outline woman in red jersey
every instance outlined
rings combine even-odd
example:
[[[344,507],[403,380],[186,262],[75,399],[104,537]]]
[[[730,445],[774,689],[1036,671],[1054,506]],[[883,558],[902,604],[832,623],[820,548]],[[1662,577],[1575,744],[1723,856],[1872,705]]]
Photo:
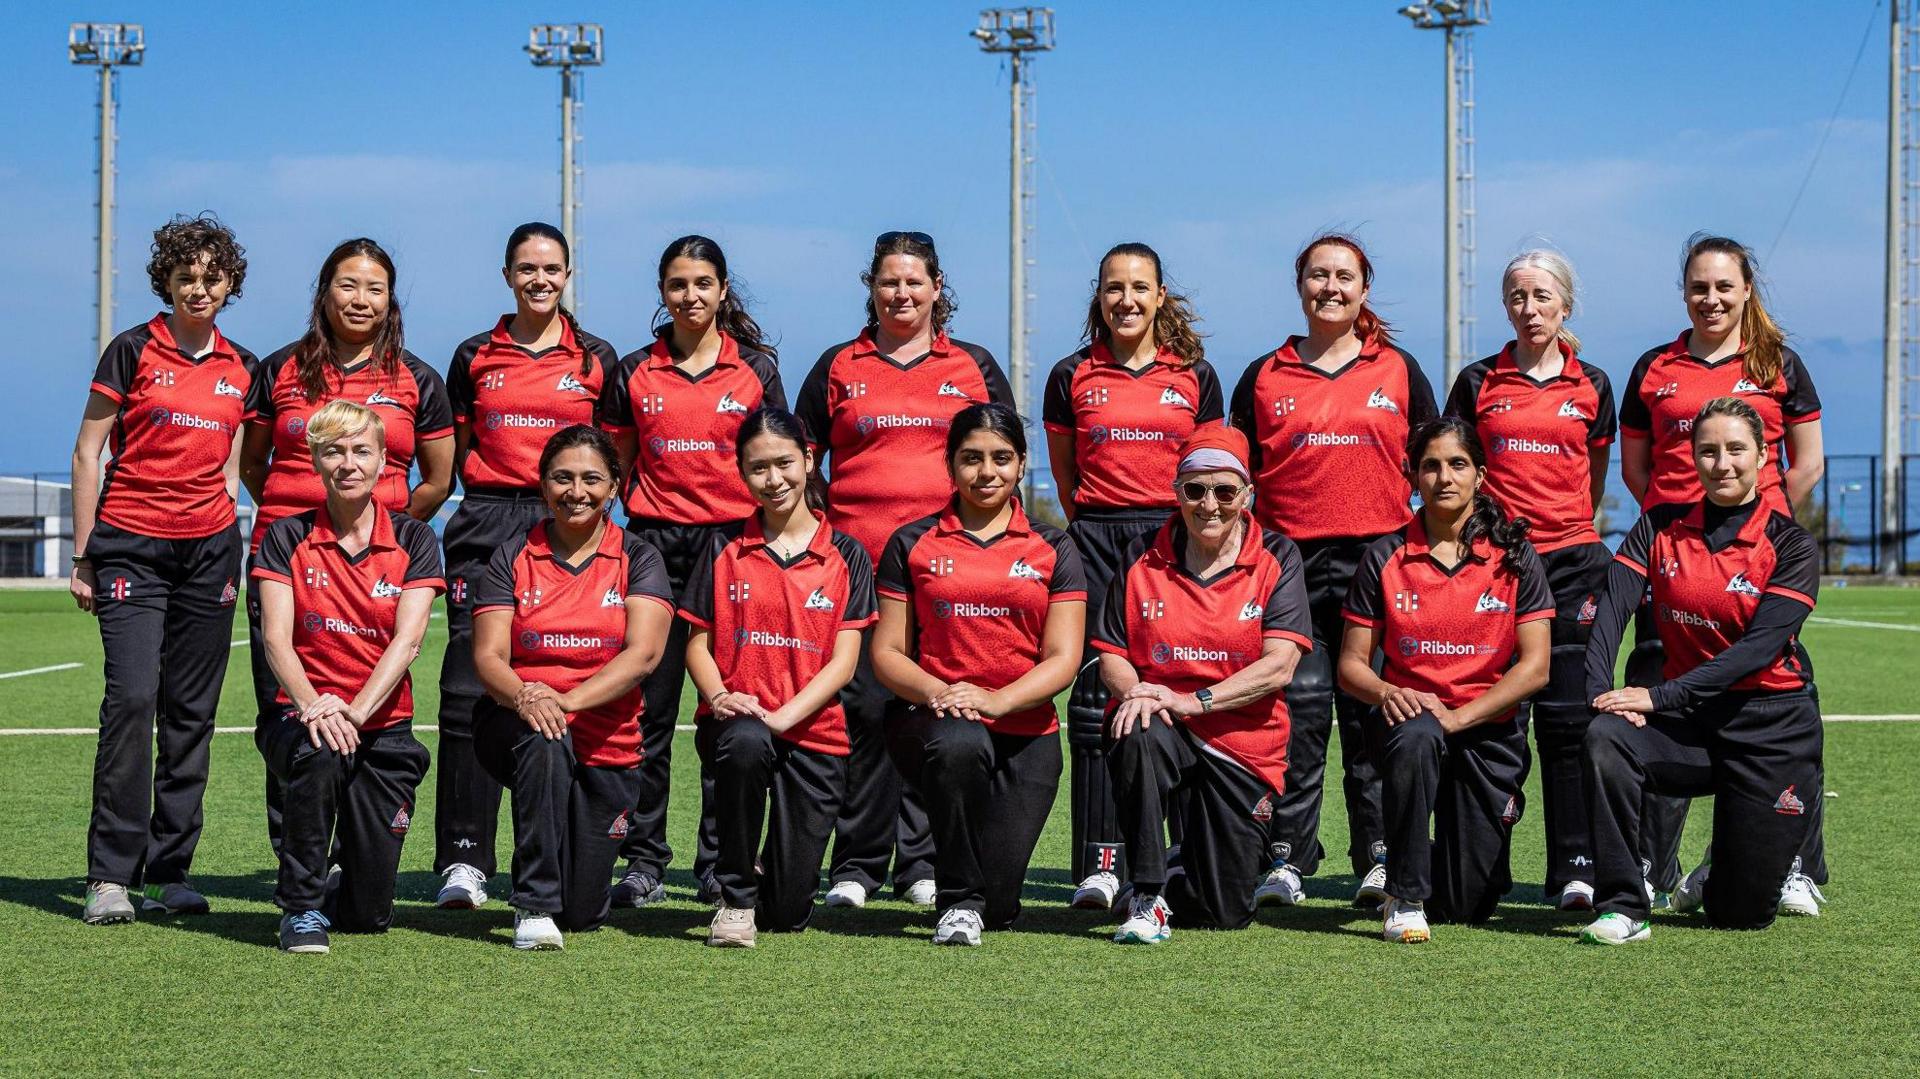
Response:
[[[1083,332],[1088,344],[1056,364],[1046,384],[1043,408],[1052,471],[1085,571],[1089,595],[1102,596],[1132,542],[1162,526],[1175,503],[1170,485],[1180,445],[1194,429],[1223,420],[1221,389],[1193,325],[1198,321],[1185,297],[1167,288],[1158,254],[1144,243],[1123,243],[1102,258]],[[1072,877],[1079,882],[1073,905],[1096,909],[1111,908],[1126,872],[1117,816],[1102,752],[1106,694],[1096,664],[1088,664],[1079,675],[1069,707],[1069,744],[1076,764],[1072,769]]]
[[[1745,246],[1729,238],[1698,233],[1689,239],[1682,266],[1682,287],[1691,326],[1672,343],[1649,349],[1636,363],[1624,387],[1620,409],[1622,478],[1644,511],[1660,504],[1695,503],[1702,495],[1690,447],[1691,421],[1707,401],[1730,395],[1752,404],[1763,423],[1769,461],[1757,478],[1761,499],[1789,515],[1825,473],[1821,404],[1809,372],[1765,307],[1755,258]],[[1686,812],[1684,800],[1655,795],[1649,801],[1650,825],[1644,832],[1651,884],[1658,890],[1688,893],[1697,903],[1697,890],[1681,879],[1678,851]],[[1814,885],[1826,883],[1821,806],[1817,803],[1803,858],[1805,872],[1790,884],[1783,909],[1791,913],[1818,914]],[[1629,682],[1644,686],[1659,680],[1659,639],[1645,613],[1635,620],[1636,645],[1628,660]]]
[[[476,672],[472,636],[473,591],[495,552],[518,539],[548,513],[538,461],[555,432],[600,419],[600,403],[617,361],[612,346],[582,329],[560,301],[572,273],[566,236],[549,224],[534,221],[515,228],[508,237],[501,272],[514,297],[515,310],[457,347],[448,370],[447,387],[455,426],[454,453],[463,496],[444,533],[448,579],[448,640],[440,675],[440,740],[436,778],[434,871],[446,878],[435,902],[443,908],[476,908],[487,902],[486,883],[493,872],[501,787],[475,757],[474,721],[486,693]]]
[[[1488,457],[1472,424],[1452,415],[1420,425],[1407,446],[1423,508],[1403,529],[1368,546],[1345,602],[1346,631],[1339,663],[1341,687],[1374,709],[1368,720],[1369,743],[1383,780],[1383,804],[1388,838],[1382,936],[1390,942],[1416,943],[1430,940],[1429,921],[1482,923],[1511,886],[1509,855],[1512,828],[1522,816],[1529,753],[1517,706],[1547,683],[1554,606],[1545,571],[1526,538],[1527,524],[1510,520],[1485,489]],[[1371,666],[1376,653],[1385,657],[1379,674]]]
[[[1590,943],[1617,944],[1648,939],[1651,903],[1639,866],[1641,807],[1648,792],[1714,797],[1711,876],[1706,862],[1689,877],[1687,911],[1703,904],[1708,922],[1721,928],[1761,929],[1785,912],[1796,877],[1818,902],[1800,867],[1822,793],[1822,725],[1810,660],[1797,635],[1814,608],[1819,580],[1819,551],[1813,536],[1760,494],[1760,478],[1770,466],[1766,422],[1746,398],[1724,397],[1706,404],[1689,427],[1703,497],[1692,504],[1662,504],[1643,515],[1623,542],[1608,575],[1587,654],[1587,688],[1598,716],[1588,732],[1585,760],[1596,853],[1596,909],[1602,912],[1581,936]],[[1614,688],[1615,659],[1626,621],[1649,591],[1666,659],[1655,685]]]
[[[1014,403],[1003,371],[985,348],[947,336],[954,305],[931,237],[919,232],[886,232],[877,237],[863,283],[868,287],[867,325],[854,340],[827,348],[805,380],[795,410],[817,441],[814,450],[829,474],[829,523],[858,540],[876,563],[889,536],[901,525],[939,510],[952,493],[942,463],[946,431],[954,414],[973,403]],[[886,753],[883,722],[888,693],[875,677],[866,652],[845,697],[851,745],[847,796],[836,831],[827,904],[858,907],[885,881],[892,862],[894,889],[922,907],[935,903],[931,834],[918,792],[904,788]]]
[[[391,925],[397,869],[430,753],[412,734],[413,701],[408,670],[423,640],[434,596],[445,588],[438,541],[427,524],[379,504],[379,478],[388,457],[378,408],[337,399],[310,414],[305,430],[310,459],[326,493],[321,507],[276,521],[263,538],[250,570],[260,595],[266,651],[277,683],[275,709],[256,726],[255,744],[284,792],[284,819],[275,902],[283,910],[278,946],[293,953],[327,953],[330,930],[381,933]]]
[[[562,930],[590,931],[603,923],[611,907],[609,882],[621,842],[629,831],[641,752],[642,680],[658,661],[667,637],[673,600],[659,554],[642,539],[612,523],[606,514],[619,487],[617,455],[609,437],[596,427],[575,423],[547,440],[536,466],[549,516],[494,552],[474,596],[474,663],[489,697],[476,713],[473,737],[477,759],[498,783],[512,789],[514,947],[525,951],[562,948]]]
[[[1584,693],[1584,656],[1597,593],[1603,586],[1611,554],[1594,528],[1595,511],[1603,496],[1611,446],[1617,427],[1611,388],[1605,372],[1578,359],[1579,341],[1565,325],[1574,308],[1574,273],[1564,256],[1549,250],[1531,250],[1512,258],[1502,276],[1504,303],[1516,336],[1501,352],[1462,369],[1448,398],[1447,412],[1473,424],[1489,452],[1485,488],[1511,516],[1530,522],[1529,538],[1544,566],[1555,601],[1549,683],[1531,703],[1531,719],[1542,767],[1542,801],[1548,854],[1544,893],[1566,911],[1592,908],[1593,859],[1581,775],[1581,749],[1590,716]]]
[[[1195,926],[1238,929],[1251,922],[1274,800],[1286,787],[1289,709],[1283,693],[1303,652],[1312,647],[1307,597],[1297,547],[1282,534],[1263,528],[1248,509],[1253,496],[1246,438],[1235,428],[1208,427],[1195,432],[1182,444],[1174,485],[1180,506],[1156,535],[1137,541],[1097,609],[1093,641],[1111,697],[1107,759],[1128,845],[1133,892],[1115,942],[1157,944],[1169,938],[1175,917]],[[1183,822],[1177,861],[1165,842],[1167,823],[1176,816]]]
[[[849,744],[840,692],[855,673],[863,633],[875,618],[871,566],[859,542],[830,528],[820,508],[809,434],[793,414],[767,406],[747,415],[737,435],[739,473],[758,507],[745,521],[720,528],[684,592],[680,615],[694,626],[688,638],[687,669],[702,699],[696,717],[696,748],[712,778],[711,808],[718,906],[707,937],[710,947],[755,947],[758,931],[799,932],[810,922],[822,861],[844,793]]]
[[[603,424],[613,436],[628,478],[624,499],[631,529],[660,551],[676,594],[686,587],[695,566],[707,557],[715,529],[750,516],[756,505],[741,482],[735,461],[737,434],[746,416],[759,407],[787,408],[775,350],[748,310],[719,244],[703,236],[689,235],[669,243],[658,261],[659,319],[651,345],[624,358],[612,383]],[[670,786],[670,752],[684,685],[687,626],[676,618],[663,658],[645,684],[644,752],[633,822],[621,852],[628,865],[614,895],[615,904],[642,907],[663,897],[665,872],[672,855],[665,833]],[[704,899],[716,899],[711,879],[715,843],[711,818],[703,811],[694,871]]]
[[[955,416],[947,434],[948,470],[956,495],[945,510],[901,527],[890,539],[876,575],[881,612],[873,640],[874,673],[897,698],[889,707],[886,734],[891,755],[905,777],[922,791],[932,823],[938,919],[933,944],[978,945],[984,928],[1005,929],[1017,919],[1027,868],[1057,791],[1061,762],[1054,697],[1072,682],[1084,646],[1086,586],[1075,544],[1060,529],[1028,519],[1016,495],[1026,466],[1026,442],[1019,415],[1003,404],[972,405]]]
[[[227,663],[242,544],[236,530],[232,461],[257,360],[218,332],[215,318],[242,290],[248,263],[232,232],[209,215],[176,218],[155,232],[148,272],[152,290],[170,310],[111,340],[93,378],[73,454],[74,552],[70,591],[80,609],[96,614],[103,644],[105,685],[94,774],[84,920],[90,924],[128,922],[136,916],[129,889],[145,888],[144,910],[157,913],[205,913],[208,903],[186,880],[201,829],[210,737]],[[113,461],[101,463],[110,441]]]
[[[1263,527],[1281,532],[1300,545],[1315,628],[1315,650],[1304,659],[1287,693],[1292,724],[1289,782],[1273,811],[1269,872],[1257,891],[1261,903],[1297,904],[1304,895],[1300,877],[1314,873],[1324,852],[1318,833],[1329,733],[1339,720],[1352,871],[1362,879],[1353,902],[1367,907],[1384,900],[1385,851],[1379,775],[1365,752],[1364,705],[1337,689],[1333,656],[1342,637],[1341,606],[1362,554],[1375,539],[1403,527],[1412,514],[1404,448],[1410,430],[1437,414],[1430,386],[1414,359],[1394,345],[1387,324],[1368,306],[1373,266],[1354,238],[1331,233],[1311,240],[1295,259],[1296,286],[1308,329],[1249,366],[1232,395],[1230,421],[1249,436],[1254,456],[1255,513]]]
[[[251,547],[255,552],[267,528],[277,520],[317,507],[325,500],[324,486],[314,469],[305,435],[312,414],[332,400],[348,400],[377,409],[383,421],[387,458],[375,496],[382,507],[428,522],[449,494],[453,463],[453,425],[442,377],[405,349],[401,307],[394,297],[398,282],[391,256],[374,241],[363,237],[342,242],[327,255],[317,276],[307,330],[301,339],[267,356],[250,390],[239,465],[240,479],[257,504]],[[247,608],[254,689],[259,716],[272,718],[278,689],[260,637],[258,599],[250,591]],[[277,779],[270,772],[266,778],[269,839],[279,848],[280,795]],[[409,489],[409,478],[417,457],[421,482]]]

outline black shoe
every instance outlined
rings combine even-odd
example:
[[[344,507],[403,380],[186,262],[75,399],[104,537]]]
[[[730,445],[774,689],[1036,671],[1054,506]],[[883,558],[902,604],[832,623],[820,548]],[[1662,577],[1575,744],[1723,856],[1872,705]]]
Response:
[[[610,903],[617,907],[644,907],[666,898],[664,886],[657,878],[643,870],[630,867],[620,881],[613,886],[610,892]]]
[[[328,954],[330,947],[327,929],[332,923],[318,910],[284,914],[280,925],[279,946],[284,952],[302,954]]]

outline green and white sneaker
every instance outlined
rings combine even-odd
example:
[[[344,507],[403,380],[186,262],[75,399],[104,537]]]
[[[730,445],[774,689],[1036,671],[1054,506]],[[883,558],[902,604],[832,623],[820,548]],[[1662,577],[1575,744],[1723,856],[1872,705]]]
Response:
[[[144,887],[142,911],[149,914],[190,915],[199,915],[208,913],[210,909],[208,899],[184,881],[165,884],[149,884]]]
[[[1649,940],[1651,933],[1650,922],[1636,921],[1621,913],[1609,912],[1601,915],[1582,930],[1580,938],[1583,943],[1606,945],[1616,945]]]
[[[83,921],[90,925],[104,925],[132,923],[135,919],[135,910],[126,887],[118,883],[103,881],[89,881],[86,886],[85,904],[83,912]]]

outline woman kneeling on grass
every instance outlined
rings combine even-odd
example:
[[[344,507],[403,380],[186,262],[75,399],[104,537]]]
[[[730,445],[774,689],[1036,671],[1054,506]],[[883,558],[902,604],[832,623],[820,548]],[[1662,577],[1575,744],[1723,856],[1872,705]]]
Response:
[[[559,923],[579,932],[598,928],[609,914],[612,871],[631,824],[641,752],[642,680],[660,660],[673,610],[670,584],[658,550],[608,520],[607,510],[618,489],[619,469],[613,441],[599,429],[579,423],[557,432],[543,448],[537,471],[550,516],[493,555],[474,595],[475,669],[489,697],[475,718],[475,753],[482,767],[512,793],[515,846],[513,865],[514,948],[547,951],[564,946]]]
[[[305,426],[308,449],[327,493],[323,507],[277,521],[266,532],[250,573],[260,588],[267,657],[278,686],[279,714],[260,719],[255,739],[270,771],[284,786],[284,837],[279,849],[280,948],[294,953],[327,953],[329,929],[383,933],[391,922],[397,865],[411,821],[416,787],[429,765],[429,752],[411,733],[413,706],[408,668],[419,651],[434,596],[445,589],[439,545],[429,525],[375,504],[374,493],[386,458],[384,422],[367,406],[337,399],[316,411]],[[338,877],[329,874],[329,847]]]
[[[1369,751],[1380,764],[1388,838],[1383,937],[1397,943],[1425,942],[1430,936],[1428,921],[1484,922],[1512,885],[1509,864],[1510,835],[1525,806],[1522,787],[1532,759],[1516,706],[1547,683],[1554,604],[1544,569],[1525,536],[1525,523],[1512,521],[1485,491],[1486,454],[1472,425],[1453,415],[1419,426],[1409,439],[1407,459],[1424,506],[1403,529],[1373,542],[1363,556],[1345,602],[1346,628],[1338,670],[1342,688],[1373,708],[1366,722]],[[1371,661],[1377,650],[1385,655],[1383,670],[1375,675]]]
[[[809,432],[795,416],[777,407],[749,413],[737,432],[738,470],[758,508],[745,522],[719,527],[707,556],[694,562],[680,612],[690,624],[686,665],[701,699],[696,720],[695,748],[714,778],[711,808],[717,836],[714,877],[720,900],[707,943],[717,947],[754,947],[758,931],[798,932],[809,923],[822,860],[846,793],[849,740],[840,693],[855,674],[863,631],[875,618],[869,558],[857,540],[828,526],[809,481],[815,470]]]

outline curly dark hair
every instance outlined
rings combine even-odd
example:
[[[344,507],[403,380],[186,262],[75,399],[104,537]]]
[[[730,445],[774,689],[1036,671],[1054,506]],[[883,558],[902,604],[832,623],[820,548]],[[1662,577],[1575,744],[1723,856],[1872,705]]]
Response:
[[[233,232],[210,211],[191,217],[183,214],[174,216],[167,224],[156,230],[147,269],[152,290],[164,303],[172,303],[167,281],[175,268],[193,263],[204,254],[208,258],[211,269],[221,272],[230,283],[226,304],[240,299],[247,266],[244,248],[239,244]]]
[[[932,326],[936,333],[944,332],[958,308],[953,292],[944,279],[936,250],[925,234],[902,232],[889,232],[877,237],[869,269],[859,277],[862,283],[870,288],[880,272],[884,259],[891,255],[909,255],[920,259],[931,277],[940,285],[934,303]],[[879,317],[870,293],[866,301],[867,328],[871,330],[878,327]]]

